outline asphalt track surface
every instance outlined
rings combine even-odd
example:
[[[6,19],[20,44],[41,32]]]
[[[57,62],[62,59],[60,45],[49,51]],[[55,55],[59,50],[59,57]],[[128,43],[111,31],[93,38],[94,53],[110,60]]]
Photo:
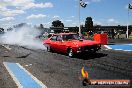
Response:
[[[9,49],[9,50],[4,47],[0,45],[0,88],[17,88],[16,84],[15,83],[7,71],[3,64],[3,62],[6,62],[19,63],[33,75],[38,79],[44,83],[48,88],[132,88],[131,86],[88,86],[86,87],[82,86],[82,82],[81,69],[84,65],[85,69],[89,72],[89,78],[92,79],[128,79],[132,80],[132,52],[121,51],[107,50],[103,47],[102,48],[97,54],[93,54],[79,55],[74,58],[71,58],[65,55],[56,53],[47,52],[43,50],[36,50],[28,49],[24,47],[13,45],[8,46],[12,49]],[[129,44],[131,42],[130,40]]]

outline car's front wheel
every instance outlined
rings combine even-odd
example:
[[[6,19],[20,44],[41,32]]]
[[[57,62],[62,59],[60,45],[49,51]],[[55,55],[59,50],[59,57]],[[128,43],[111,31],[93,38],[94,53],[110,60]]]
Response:
[[[48,44],[46,47],[48,52],[51,52],[51,48]]]
[[[68,55],[69,57],[73,57],[74,55],[73,50],[72,49],[68,49]]]

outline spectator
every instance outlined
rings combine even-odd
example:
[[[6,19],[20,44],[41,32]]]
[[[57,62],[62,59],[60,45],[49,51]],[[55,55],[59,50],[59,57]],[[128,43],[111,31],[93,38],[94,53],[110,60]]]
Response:
[[[119,40],[119,34],[120,36],[119,32],[117,34]]]

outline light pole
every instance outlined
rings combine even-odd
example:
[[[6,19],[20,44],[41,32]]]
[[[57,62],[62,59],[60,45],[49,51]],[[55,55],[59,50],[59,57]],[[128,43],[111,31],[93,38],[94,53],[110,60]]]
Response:
[[[126,31],[127,39],[130,36],[128,35],[128,31],[129,31],[129,6],[128,6],[128,13],[127,13],[127,31]],[[129,4],[128,4],[129,5]]]
[[[79,35],[82,36],[81,32],[80,21],[80,6],[84,8],[88,5],[84,2],[82,1],[84,0],[78,0],[78,12],[79,24]]]
[[[80,23],[80,0],[78,0],[78,14],[79,26],[79,36],[81,36],[81,32]]]
[[[132,9],[132,7],[129,0],[128,1],[128,6],[127,19],[127,30],[126,33],[128,39],[129,37],[129,10]]]

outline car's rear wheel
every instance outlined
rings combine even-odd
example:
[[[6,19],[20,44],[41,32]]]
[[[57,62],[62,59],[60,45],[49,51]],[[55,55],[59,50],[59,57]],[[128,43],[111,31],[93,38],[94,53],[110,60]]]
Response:
[[[48,52],[51,52],[51,48],[48,44],[46,47]]]
[[[95,48],[92,52],[92,53],[96,53],[97,51]]]
[[[73,50],[72,49],[68,49],[68,55],[69,57],[73,57],[74,55]]]

